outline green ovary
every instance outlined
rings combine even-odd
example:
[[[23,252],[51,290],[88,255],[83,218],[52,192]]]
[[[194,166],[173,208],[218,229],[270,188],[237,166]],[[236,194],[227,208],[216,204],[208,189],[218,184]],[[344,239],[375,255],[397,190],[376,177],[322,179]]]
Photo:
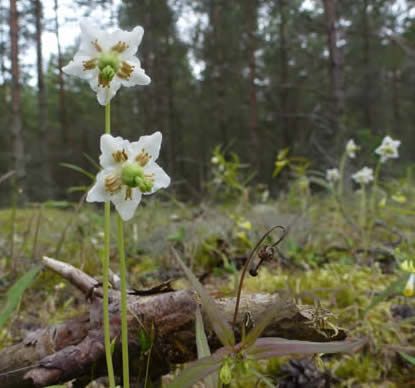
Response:
[[[107,81],[111,81],[115,74],[116,74],[120,67],[120,62],[118,54],[117,54],[113,52],[109,52],[110,53],[102,54],[98,61],[98,66],[102,78]]]
[[[123,167],[121,177],[123,183],[129,187],[133,188],[138,187],[141,192],[151,192],[153,185],[153,181],[145,176],[143,169],[139,165],[134,163],[135,164],[129,164]]]

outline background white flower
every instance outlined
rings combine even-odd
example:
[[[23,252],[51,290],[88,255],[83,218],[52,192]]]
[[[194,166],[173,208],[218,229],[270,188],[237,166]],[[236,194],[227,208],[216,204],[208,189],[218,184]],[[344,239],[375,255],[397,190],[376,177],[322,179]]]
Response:
[[[381,144],[374,152],[381,156],[381,163],[383,163],[389,159],[393,158],[397,158],[399,157],[398,150],[399,145],[400,146],[401,142],[398,140],[394,140],[389,136],[385,136]]]
[[[123,31],[118,29],[111,33],[100,30],[96,27],[87,19],[83,19],[80,23],[81,33],[81,42],[80,47],[74,58],[63,70],[67,74],[76,76],[88,80],[91,87],[97,94],[98,101],[102,105],[106,105],[115,95],[121,85],[129,87],[136,85],[148,85],[151,81],[142,68],[139,60],[135,55],[141,42],[144,31],[142,27],[138,26],[134,28],[132,32]]]
[[[87,202],[101,202],[112,201],[121,217],[126,221],[132,218],[137,207],[141,200],[143,194],[151,194],[160,189],[168,187],[170,183],[170,177],[154,162],[158,159],[162,138],[161,132],[156,132],[149,136],[143,136],[136,142],[130,142],[120,137],[116,137],[106,134],[101,136],[101,150],[100,163],[103,168],[97,175],[95,184],[88,193],[87,198]]]
[[[355,143],[353,139],[351,139],[347,142],[346,147],[346,151],[349,157],[351,158],[355,158],[356,154],[355,154],[358,150],[359,148]]]
[[[335,182],[339,180],[340,176],[339,170],[336,168],[332,168],[334,169],[328,169],[326,172],[326,177],[327,181],[331,182]]]
[[[372,181],[374,180],[373,171],[373,169],[365,166],[366,167],[364,167],[353,175],[352,174],[352,179],[354,180],[358,183],[364,185],[362,184],[367,184]]]

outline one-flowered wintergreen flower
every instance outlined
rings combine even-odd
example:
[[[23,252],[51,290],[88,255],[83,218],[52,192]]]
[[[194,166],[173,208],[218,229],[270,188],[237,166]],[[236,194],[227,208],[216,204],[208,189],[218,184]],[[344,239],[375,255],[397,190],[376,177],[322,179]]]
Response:
[[[409,273],[410,273],[408,280],[404,289],[403,294],[406,296],[410,296],[414,295],[415,287],[415,266],[414,261],[406,260],[401,264],[401,269]]]
[[[356,144],[353,139],[351,139],[347,142],[346,147],[346,151],[347,155],[351,158],[355,158],[356,154],[356,151],[358,151],[360,147],[356,145]]]
[[[352,179],[356,182],[362,185],[364,184],[368,184],[370,182],[374,180],[373,171],[373,169],[365,166],[360,170],[354,174],[352,175]]]
[[[126,221],[132,218],[143,194],[151,194],[160,189],[168,187],[170,183],[170,178],[156,162],[159,154],[162,138],[161,132],[157,132],[148,136],[143,136],[136,142],[130,142],[120,137],[116,137],[106,134],[101,136],[101,148],[100,165],[104,168],[97,175],[95,184],[88,193],[87,202],[102,202],[111,201],[115,206],[122,219]]]
[[[90,86],[97,94],[98,102],[102,105],[106,105],[115,95],[121,85],[128,87],[138,85],[148,85],[151,81],[142,68],[139,60],[135,55],[141,42],[144,31],[142,27],[137,26],[130,32],[118,29],[111,33],[106,31],[102,31],[92,24],[90,20],[84,19],[80,22],[81,34],[81,40],[80,47],[74,58],[68,65],[63,68],[64,72],[70,75],[74,75],[89,81]]]
[[[336,168],[332,168],[334,169],[330,169],[326,170],[326,180],[329,182],[333,182],[333,183],[339,180],[340,178],[340,174],[338,169]]]
[[[394,140],[389,136],[385,136],[381,144],[374,152],[381,156],[381,160],[380,158],[381,163],[383,163],[392,158],[397,158],[399,157],[398,148],[400,146],[401,142],[398,140]]]

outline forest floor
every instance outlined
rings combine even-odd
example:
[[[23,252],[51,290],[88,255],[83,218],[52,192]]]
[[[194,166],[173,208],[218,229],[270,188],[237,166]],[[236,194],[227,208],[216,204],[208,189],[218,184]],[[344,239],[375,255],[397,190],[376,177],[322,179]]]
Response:
[[[323,364],[318,367],[309,359],[282,357],[258,364],[260,371],[281,387],[406,387],[415,386],[414,366],[400,354],[415,355],[415,299],[404,297],[401,290],[392,288],[385,296],[384,291],[404,275],[398,263],[414,254],[412,216],[385,211],[382,218],[386,223],[374,231],[369,253],[359,249],[363,246],[361,235],[336,211],[335,204],[328,198],[319,197],[302,206],[285,199],[254,204],[243,200],[232,205],[204,204],[191,207],[175,200],[163,201],[152,198],[139,208],[134,219],[125,226],[129,284],[136,289],[144,288],[172,278],[175,289],[189,286],[170,252],[169,246],[174,245],[191,268],[202,280],[210,291],[229,293],[234,290],[240,267],[253,245],[274,225],[284,226],[288,233],[279,247],[282,254],[275,262],[264,263],[256,277],[248,276],[243,291],[272,293],[288,289],[300,304],[320,305],[332,314],[321,324],[344,329],[350,337],[368,337],[368,344],[358,353],[323,356]],[[37,264],[43,255],[68,262],[100,280],[101,271],[100,254],[103,248],[103,221],[102,208],[86,205],[76,212],[76,204],[51,202],[16,210],[13,253],[10,261],[11,209],[0,210],[0,294],[2,298],[17,278]],[[51,271],[42,271],[26,291],[16,311],[0,332],[0,349],[24,338],[29,332],[67,319],[88,308],[83,295]],[[114,213],[111,258],[111,268],[117,274],[116,222]],[[234,380],[233,387],[255,386],[257,378],[246,376]],[[351,209],[349,216],[359,218],[359,208]],[[279,239],[276,231],[273,241]]]

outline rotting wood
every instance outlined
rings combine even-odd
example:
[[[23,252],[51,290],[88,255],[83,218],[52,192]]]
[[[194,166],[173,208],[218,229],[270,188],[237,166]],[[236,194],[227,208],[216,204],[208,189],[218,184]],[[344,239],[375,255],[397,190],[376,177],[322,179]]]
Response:
[[[96,280],[70,265],[50,258],[43,258],[46,267],[53,270],[72,283],[87,296],[90,304],[89,312],[71,320],[32,333],[21,342],[0,351],[0,387],[5,388],[22,388],[43,387],[64,382],[73,379],[97,378],[106,374],[103,336],[101,313],[102,291]],[[155,381],[170,371],[175,364],[188,362],[196,358],[194,321],[196,308],[200,302],[194,290],[188,289],[146,296],[128,295],[129,348],[132,368],[133,380],[144,376],[146,359],[140,348],[139,333],[142,329],[150,333],[153,326],[155,330],[155,338],[150,365],[150,378]],[[322,342],[345,339],[345,333],[340,331],[334,335],[334,330],[317,328],[313,323],[313,307],[296,305],[291,296],[272,294],[244,294],[241,299],[240,308],[237,320],[237,328],[242,325],[248,312],[253,321],[258,322],[271,305],[280,304],[280,312],[264,331],[263,335]],[[110,290],[110,308],[111,338],[120,337],[120,295],[118,290]],[[219,298],[215,300],[219,309],[228,322],[232,321],[236,298]],[[212,350],[218,349],[220,344],[204,316],[209,342]],[[116,370],[121,370],[121,346],[117,340],[114,353],[114,362]]]

